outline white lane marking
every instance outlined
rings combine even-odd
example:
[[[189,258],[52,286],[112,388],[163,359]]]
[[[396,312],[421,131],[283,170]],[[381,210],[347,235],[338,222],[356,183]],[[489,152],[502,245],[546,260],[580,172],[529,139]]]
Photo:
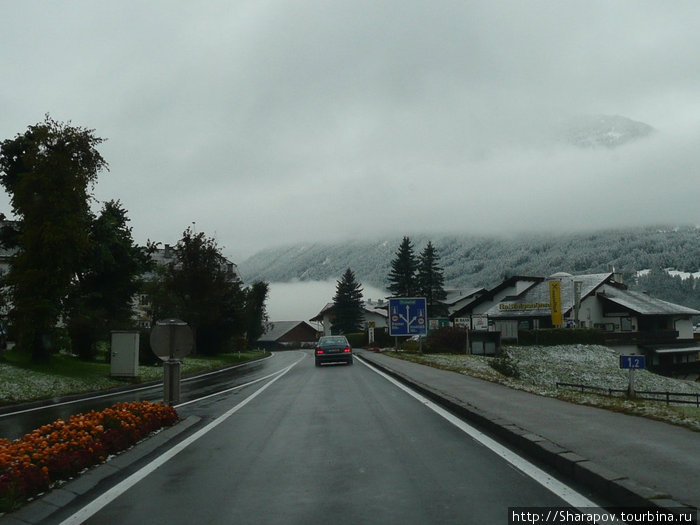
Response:
[[[234,386],[224,390],[218,391],[214,393],[176,405],[175,404],[175,408],[181,407],[207,399],[213,397],[249,386],[279,374],[279,371],[246,383]]]
[[[104,507],[179,453],[187,447],[208,433],[250,402],[288,372],[302,360],[304,356],[291,365],[277,373],[276,377],[239,403],[210,423],[160,456],[101,495],[61,523],[61,525],[79,525],[99,511]]]
[[[67,401],[25,409],[8,413],[0,414],[0,418],[31,412],[42,410],[50,408],[98,399],[120,395],[130,392],[135,392],[152,389],[160,388],[162,384],[152,384],[147,386],[137,387],[131,389],[108,393]],[[212,375],[217,374],[249,364],[255,361],[243,363],[214,371],[200,374],[196,376],[182,379],[181,382],[188,382]],[[262,359],[267,359],[273,356],[273,352],[271,355]]]
[[[573,507],[579,509],[585,508],[587,512],[593,509],[599,509],[601,513],[608,514],[604,509],[567,485],[561,482],[514,452],[495,441],[486,435],[420,394],[412,390],[397,380],[376,368],[360,358],[359,361],[373,371],[392,383],[480,443],[505,460],[514,467],[559,497]],[[611,513],[610,518],[615,517]]]

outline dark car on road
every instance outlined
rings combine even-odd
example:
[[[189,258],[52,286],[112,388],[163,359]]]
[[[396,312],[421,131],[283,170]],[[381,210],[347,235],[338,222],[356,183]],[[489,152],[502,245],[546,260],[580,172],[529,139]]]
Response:
[[[352,348],[345,336],[324,336],[319,339],[316,345],[314,353],[316,366],[321,366],[322,363],[329,362],[345,362],[350,365],[353,364],[353,359]]]

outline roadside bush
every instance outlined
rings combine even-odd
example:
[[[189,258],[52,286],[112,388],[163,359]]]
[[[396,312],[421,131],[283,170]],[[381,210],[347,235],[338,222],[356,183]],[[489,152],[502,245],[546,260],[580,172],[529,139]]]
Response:
[[[363,332],[343,334],[348,340],[350,344],[353,348],[363,348],[368,346],[369,342],[369,333],[367,329]],[[380,347],[393,347],[394,343],[394,339],[388,335],[388,330],[385,328],[376,328],[374,334],[374,345]]]
[[[489,365],[494,369],[505,376],[517,379],[521,376],[517,364],[508,352],[503,352],[496,357],[489,360]]]
[[[394,347],[394,338],[389,335],[388,329],[384,327],[385,328],[375,328],[374,337],[375,341],[374,344],[381,348],[390,347]],[[368,341],[368,337],[364,341]]]
[[[425,340],[422,345],[417,341],[409,339],[404,341],[400,343],[399,347],[404,351],[408,353],[418,353],[422,350],[425,351]]]
[[[429,353],[465,353],[466,349],[466,334],[464,330],[460,328],[450,327],[446,327],[435,330],[429,332],[424,345],[424,352]]]
[[[358,333],[354,333],[344,334],[350,344],[354,348],[360,348],[367,345],[368,337],[367,332],[360,332]]]

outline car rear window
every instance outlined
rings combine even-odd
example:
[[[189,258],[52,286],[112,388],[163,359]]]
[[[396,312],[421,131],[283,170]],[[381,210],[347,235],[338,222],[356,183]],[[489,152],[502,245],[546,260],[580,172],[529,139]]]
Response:
[[[319,340],[319,344],[334,344],[343,345],[347,344],[347,341],[345,337],[323,337]]]

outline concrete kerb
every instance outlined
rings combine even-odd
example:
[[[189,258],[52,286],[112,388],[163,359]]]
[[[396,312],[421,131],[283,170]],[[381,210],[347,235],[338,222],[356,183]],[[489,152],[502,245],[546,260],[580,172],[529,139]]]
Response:
[[[540,436],[518,426],[499,417],[492,417],[482,410],[439,390],[435,387],[422,384],[407,376],[383,365],[372,359],[371,355],[365,354],[361,356],[383,372],[412,388],[444,408],[501,440],[512,445],[526,456],[541,462],[597,493],[605,495],[613,504],[626,507],[644,507],[657,508],[676,513],[679,508],[689,508],[686,504],[676,501],[669,495],[642,485],[637,482],[597,464]]]
[[[197,416],[191,416],[143,440],[132,447],[105,462],[90,469],[60,487],[53,489],[15,511],[11,513],[0,516],[0,524],[5,525],[34,524],[43,523],[62,508],[99,487],[103,482],[111,483],[112,479],[122,474],[124,470],[144,459],[161,447],[190,429],[202,419]]]

